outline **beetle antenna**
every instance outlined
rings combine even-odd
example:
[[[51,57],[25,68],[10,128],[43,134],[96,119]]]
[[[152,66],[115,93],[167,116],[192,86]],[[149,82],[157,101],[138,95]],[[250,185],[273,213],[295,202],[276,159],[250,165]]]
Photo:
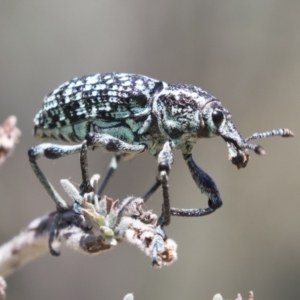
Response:
[[[265,155],[266,153],[262,146],[254,144],[249,144],[245,142],[246,140],[240,143],[239,144],[240,147],[252,150],[257,154],[260,155]]]
[[[257,154],[261,155],[265,155],[266,153],[264,149],[261,146],[253,144],[248,144],[247,142],[254,139],[260,139],[269,137],[273,136],[292,137],[294,136],[293,132],[290,130],[286,128],[281,128],[279,129],[273,130],[260,133],[255,133],[247,138],[241,143],[240,144],[241,147],[252,150]]]
[[[244,140],[245,143],[249,141],[249,140],[267,138],[267,137],[276,136],[289,137],[293,137],[294,135],[292,131],[286,128],[280,128],[280,129],[268,131],[260,133],[255,133]]]

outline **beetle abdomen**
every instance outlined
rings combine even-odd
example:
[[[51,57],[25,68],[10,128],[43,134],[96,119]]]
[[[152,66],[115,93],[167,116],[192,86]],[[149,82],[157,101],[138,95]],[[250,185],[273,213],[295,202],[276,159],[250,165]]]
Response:
[[[66,142],[77,142],[82,141],[87,133],[94,130],[100,132],[106,129],[119,126],[123,123],[127,126],[124,121],[130,119],[132,120],[131,125],[137,128],[139,123],[145,119],[150,114],[153,94],[161,90],[164,83],[146,76],[122,73],[104,73],[94,75],[75,78],[61,85],[47,96],[44,98],[43,108],[39,111],[34,120],[35,126],[34,133],[37,138],[47,138],[65,141]]]

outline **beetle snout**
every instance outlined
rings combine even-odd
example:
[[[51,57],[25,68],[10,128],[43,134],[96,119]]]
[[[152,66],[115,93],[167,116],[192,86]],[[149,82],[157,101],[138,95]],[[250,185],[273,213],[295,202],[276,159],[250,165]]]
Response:
[[[231,157],[231,162],[235,165],[236,165],[238,169],[246,167],[249,160],[250,156],[247,150],[238,150],[238,152],[237,156],[233,157]]]
[[[229,159],[233,164],[237,166],[238,169],[246,167],[249,160],[250,156],[247,150],[248,149],[243,149],[239,147],[231,142],[227,142],[228,149],[229,153]]]

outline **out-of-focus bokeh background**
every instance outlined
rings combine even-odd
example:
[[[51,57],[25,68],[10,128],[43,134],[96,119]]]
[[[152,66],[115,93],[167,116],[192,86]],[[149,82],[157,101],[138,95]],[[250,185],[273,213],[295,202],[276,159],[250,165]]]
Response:
[[[181,82],[199,86],[221,99],[224,106],[232,113],[234,122],[241,134],[246,137],[254,132],[283,127],[291,128],[297,136],[293,139],[274,138],[258,142],[267,150],[267,156],[261,158],[253,153],[247,168],[239,171],[227,160],[227,148],[222,139],[203,140],[196,147],[194,157],[198,164],[214,178],[220,190],[224,203],[223,207],[212,215],[202,218],[173,218],[166,232],[179,244],[179,260],[171,266],[159,270],[151,268],[149,259],[132,246],[124,242],[113,250],[92,258],[63,249],[59,259],[49,254],[30,263],[8,278],[8,299],[122,299],[126,293],[133,292],[136,299],[210,299],[218,291],[227,299],[233,298],[240,291],[245,297],[249,290],[254,290],[257,299],[300,299],[300,257],[299,144],[300,46],[300,1],[261,0],[249,1],[232,0],[150,1],[117,0],[77,1],[0,1],[0,121],[14,113],[18,118],[18,125],[22,131],[22,137],[13,155],[0,169],[1,208],[0,213],[0,242],[4,243],[16,234],[34,218],[54,209],[54,205],[32,172],[27,159],[27,148],[38,143],[32,136],[32,120],[42,105],[43,97],[63,82],[77,76],[102,72],[118,71],[143,74],[169,82]],[[107,195],[120,199],[132,194],[141,197],[154,181],[157,162],[147,153],[126,164],[122,164],[107,190]],[[183,207],[207,207],[207,200],[197,189],[180,154],[176,152],[174,165],[170,178],[172,206]],[[40,165],[60,192],[59,182],[60,178],[70,178],[75,183],[80,183],[78,157],[69,157],[55,161],[39,160]],[[111,156],[98,151],[89,154],[91,173],[105,173]],[[162,199],[159,191],[147,205],[159,213]]]

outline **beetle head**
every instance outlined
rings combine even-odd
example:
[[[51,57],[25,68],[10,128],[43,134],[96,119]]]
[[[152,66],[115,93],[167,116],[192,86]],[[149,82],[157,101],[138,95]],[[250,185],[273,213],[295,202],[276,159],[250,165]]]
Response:
[[[264,138],[271,136],[279,136],[288,137],[294,135],[289,129],[283,129],[273,130],[261,133],[256,133],[245,139],[243,139],[241,135],[236,129],[232,122],[231,114],[222,106],[220,101],[205,91],[195,86],[180,84],[169,85],[165,84],[165,87],[156,96],[153,102],[153,113],[156,117],[159,131],[168,137],[172,142],[174,148],[181,149],[184,153],[188,153],[192,151],[193,146],[199,138],[205,138],[217,136],[221,136],[227,144],[230,161],[239,168],[245,168],[249,160],[248,150],[252,150],[259,155],[265,155],[264,149],[258,145],[247,143],[250,140]]]
[[[249,155],[247,149],[252,150],[259,155],[265,155],[265,150],[261,146],[253,144],[247,143],[249,140],[269,137],[270,136],[275,136],[290,137],[294,134],[288,129],[281,129],[273,130],[261,133],[256,133],[245,139],[242,138],[242,137],[233,124],[231,115],[221,104],[218,100],[213,100],[206,103],[202,109],[202,122],[198,137],[206,137],[221,136],[227,144],[229,153],[229,158],[233,164],[237,166],[238,169],[246,167],[250,156]]]
[[[202,122],[199,133],[199,137],[208,137],[221,136],[227,144],[229,153],[229,158],[233,164],[237,166],[238,169],[246,167],[250,156],[249,155],[247,149],[255,150],[255,152],[259,154],[263,154],[263,149],[259,146],[253,145],[249,145],[245,143],[242,137],[233,124],[231,115],[228,110],[225,109],[218,100],[215,99],[211,101],[206,103],[202,110],[201,118]]]

